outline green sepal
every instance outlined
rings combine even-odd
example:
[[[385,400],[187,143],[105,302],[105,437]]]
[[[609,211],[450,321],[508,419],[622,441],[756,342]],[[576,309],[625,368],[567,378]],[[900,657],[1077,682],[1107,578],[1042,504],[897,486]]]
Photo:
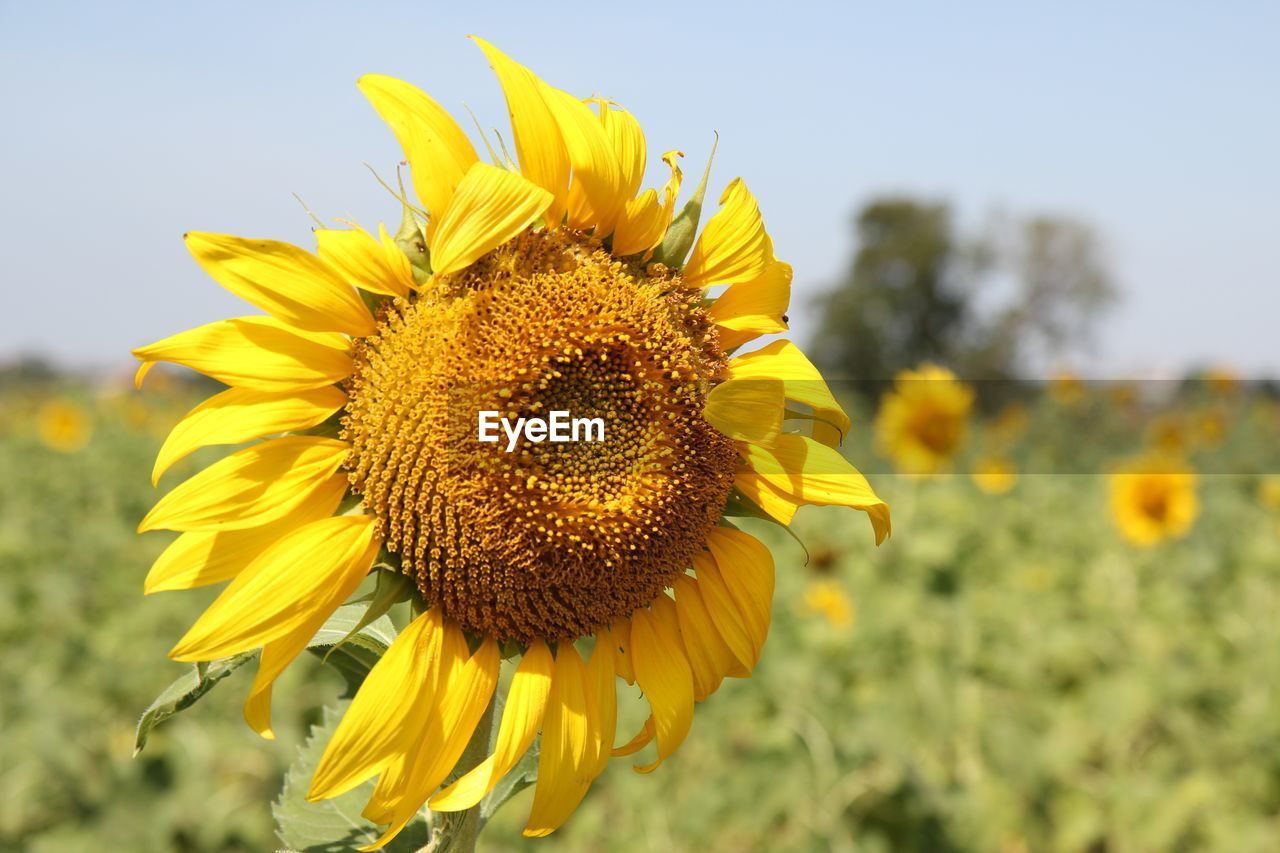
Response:
[[[197,663],[186,673],[176,680],[159,695],[143,713],[136,728],[134,756],[138,755],[146,745],[151,730],[157,725],[192,705],[212,689],[217,683],[240,667],[258,656],[258,651],[254,650],[214,661]]]
[[[408,204],[404,204],[402,220],[393,240],[409,260],[414,281],[420,286],[426,283],[431,275],[430,255],[424,232],[415,214]]]
[[[373,792],[375,781],[371,779],[338,797],[309,803],[306,798],[315,770],[346,708],[346,702],[323,710],[320,723],[312,727],[309,736],[286,773],[280,796],[272,805],[277,835],[285,849],[299,853],[348,850],[373,843],[381,836],[381,829],[360,814]],[[427,849],[431,831],[420,813],[382,850],[397,853]]]
[[[694,244],[710,173],[718,141],[717,132],[702,178],[693,195],[669,226],[662,242],[654,254],[652,260],[673,269],[682,268]]]
[[[385,564],[376,567],[375,588],[368,596],[351,604],[352,607],[364,604],[366,608],[363,614],[350,631],[336,642],[324,656],[323,661],[327,663],[330,655],[356,636],[361,631],[378,619],[386,615],[394,604],[410,599],[410,578]]]
[[[341,673],[347,683],[347,690],[342,698],[353,697],[366,676],[394,641],[397,631],[388,616],[382,615],[359,627],[368,608],[365,604],[357,603],[340,606],[320,629],[308,645],[308,650]]]

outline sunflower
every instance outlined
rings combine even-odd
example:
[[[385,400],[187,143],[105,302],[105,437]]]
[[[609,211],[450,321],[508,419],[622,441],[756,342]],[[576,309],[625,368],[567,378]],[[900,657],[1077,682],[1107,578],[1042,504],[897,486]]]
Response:
[[[372,74],[358,84],[404,148],[417,201],[397,236],[352,227],[317,231],[317,254],[286,243],[203,233],[185,236],[194,259],[220,284],[266,313],[211,323],[138,349],[139,379],[158,361],[183,364],[230,386],[183,417],[158,453],[154,477],[200,446],[253,442],[185,481],[162,498],[138,528],[182,531],[147,577],[147,592],[231,581],[170,654],[179,661],[204,661],[262,648],[244,712],[250,726],[269,738],[271,684],[378,562],[412,580],[417,614],[369,673],[332,737],[313,778],[311,799],[331,798],[379,777],[364,814],[395,836],[423,805],[446,813],[474,807],[541,735],[537,786],[525,835],[546,835],[566,820],[610,758],[657,744],[649,772],[674,752],[689,732],[695,704],[715,692],[725,677],[750,675],[768,631],[775,568],[767,546],[725,520],[726,514],[763,516],[787,525],[802,504],[841,505],[866,511],[878,543],[890,533],[888,508],[835,448],[851,425],[819,373],[794,344],[782,339],[742,354],[735,349],[784,328],[792,268],[776,258],[755,199],[742,180],[731,181],[695,242],[703,185],[677,219],[678,151],[662,156],[671,173],[661,190],[643,188],[646,142],[636,118],[609,100],[578,98],[547,84],[492,46],[475,38],[496,72],[510,113],[516,155],[484,163],[454,120],[432,98],[405,82]],[[604,441],[555,443],[527,440],[514,451],[477,440],[478,412],[532,418],[559,410],[604,422]],[[514,666],[491,756],[448,783],[494,697],[504,659]],[[641,689],[652,713],[638,734],[615,750],[616,680]]]
[[[994,495],[1007,493],[1017,484],[1017,469],[1013,462],[1007,458],[993,456],[983,458],[975,462],[970,473],[971,478],[976,486],[985,493]]]
[[[83,407],[72,401],[64,399],[55,399],[42,404],[37,415],[37,429],[41,442],[47,447],[60,453],[74,453],[84,448],[92,436],[92,422]]]
[[[877,446],[905,473],[928,476],[940,472],[957,453],[967,433],[969,416],[974,400],[973,390],[945,368],[927,364],[915,370],[901,371],[896,378],[894,389],[883,396],[875,424]]]
[[[1134,545],[1150,546],[1166,539],[1179,538],[1188,532],[1198,514],[1195,473],[1183,463],[1167,456],[1150,456],[1135,460],[1123,466],[1110,476],[1110,506],[1113,519],[1123,536]]]

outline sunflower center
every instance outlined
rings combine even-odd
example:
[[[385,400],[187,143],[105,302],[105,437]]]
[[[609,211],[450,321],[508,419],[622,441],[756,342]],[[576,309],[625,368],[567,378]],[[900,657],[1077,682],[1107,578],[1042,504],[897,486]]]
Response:
[[[349,383],[343,436],[354,448],[347,466],[353,488],[377,520],[382,538],[426,597],[470,630],[507,640],[568,639],[587,634],[654,599],[686,567],[721,514],[737,463],[733,447],[701,414],[707,391],[725,366],[696,291],[661,269],[651,272],[616,261],[593,239],[563,232],[528,232],[408,301],[399,300],[383,312],[376,333],[356,344],[356,371]],[[480,412],[496,412],[508,420],[546,418],[556,411],[604,423],[603,439],[555,442],[483,442],[478,439]]]

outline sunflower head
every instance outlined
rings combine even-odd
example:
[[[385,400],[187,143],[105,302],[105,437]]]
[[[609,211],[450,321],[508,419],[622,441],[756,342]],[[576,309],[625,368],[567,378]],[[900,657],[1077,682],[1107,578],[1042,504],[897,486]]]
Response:
[[[1145,457],[1127,464],[1110,476],[1110,506],[1113,520],[1124,537],[1134,545],[1151,546],[1167,539],[1179,538],[1189,531],[1198,513],[1195,473],[1181,461],[1167,457]]]
[[[894,389],[883,397],[875,425],[877,446],[882,453],[890,457],[902,472],[926,476],[935,474],[944,469],[959,451],[967,434],[974,395],[971,387],[961,382],[947,369],[932,365],[924,365],[917,369],[903,371],[896,378]]]
[[[813,364],[786,339],[741,353],[758,336],[784,331],[792,269],[776,258],[757,202],[741,179],[730,182],[696,240],[706,178],[677,220],[678,151],[663,155],[671,176],[661,188],[642,189],[647,144],[636,118],[607,100],[574,98],[477,39],[504,87],[518,160],[483,161],[452,117],[425,93],[399,80],[370,74],[358,84],[405,148],[415,196],[396,235],[346,227],[317,231],[317,253],[277,241],[192,232],[187,247],[215,280],[265,313],[212,323],[138,349],[139,381],[160,360],[189,366],[230,386],[188,413],[161,447],[154,478],[200,446],[253,442],[171,490],[139,527],[181,531],[147,576],[147,592],[230,582],[170,655],[181,660],[205,660],[260,649],[259,670],[244,709],[249,725],[269,737],[271,684],[378,563],[410,579],[418,612],[362,683],[315,773],[310,797],[331,798],[377,776],[365,815],[393,838],[424,805],[443,812],[473,808],[541,737],[537,786],[526,834],[547,835],[564,821],[611,758],[656,744],[647,772],[673,753],[688,733],[695,704],[754,667],[769,629],[774,567],[768,549],[725,517],[732,511],[788,523],[802,504],[840,505],[866,511],[879,543],[889,534],[889,510],[837,448],[851,424]],[[492,756],[474,768],[455,768],[497,690],[504,655],[514,666]],[[642,690],[652,714],[637,735],[615,749],[617,682]],[[546,421],[559,412],[601,427],[596,440],[549,440]],[[486,440],[480,426],[490,413],[507,425],[541,421],[543,429]]]
[[[988,494],[1003,494],[1009,491],[1017,484],[1017,470],[1011,460],[1001,457],[985,457],[975,462],[970,476],[980,490]]]
[[[73,401],[62,399],[54,399],[43,404],[37,414],[37,429],[41,442],[47,447],[60,453],[74,453],[84,448],[92,436],[92,423],[88,414],[83,407]]]

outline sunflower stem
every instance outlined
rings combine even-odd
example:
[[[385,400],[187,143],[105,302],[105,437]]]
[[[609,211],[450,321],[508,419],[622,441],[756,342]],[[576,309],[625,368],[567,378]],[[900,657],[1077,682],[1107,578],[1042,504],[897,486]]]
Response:
[[[481,803],[465,811],[449,813],[437,813],[437,818],[443,818],[433,828],[432,839],[426,850],[439,853],[474,853],[479,835],[482,828]],[[453,777],[458,778],[484,761],[488,755],[495,713],[495,699],[491,698],[456,766]]]

